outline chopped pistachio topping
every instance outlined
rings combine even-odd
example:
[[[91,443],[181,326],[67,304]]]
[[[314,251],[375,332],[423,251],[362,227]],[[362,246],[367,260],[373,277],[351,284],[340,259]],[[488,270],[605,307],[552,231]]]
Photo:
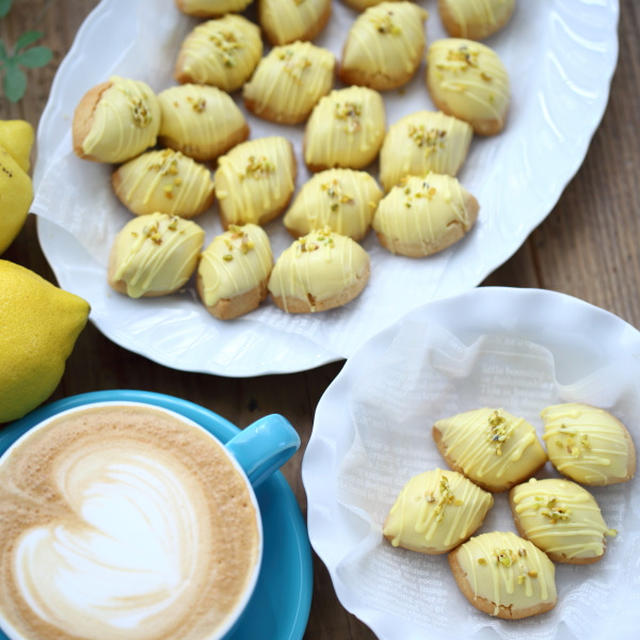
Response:
[[[225,31],[222,30],[211,33],[209,39],[217,50],[225,67],[234,67],[236,64],[235,53],[242,48],[242,47],[235,33],[231,31]]]
[[[339,102],[335,103],[334,112],[334,117],[339,120],[346,122],[345,130],[349,133],[355,133],[361,129],[361,123],[360,118],[362,114],[362,108],[361,104],[354,102],[348,101],[346,102]]]
[[[259,157],[252,155],[248,159],[244,174],[241,176],[241,180],[250,177],[256,179],[264,177],[275,171],[275,165],[264,155]]]
[[[535,496],[535,509],[540,511],[540,514],[550,520],[555,524],[559,521],[566,521],[570,519],[571,510],[567,507],[559,503],[556,497],[549,498],[545,498],[541,496]]]
[[[529,570],[527,574],[528,576],[532,578],[536,578],[538,575],[537,571],[533,570]]]
[[[319,249],[319,245],[309,240],[309,239],[304,238],[297,241],[296,246],[297,253],[298,255],[315,251]]]
[[[413,142],[420,148],[424,148],[426,156],[439,149],[443,149],[445,145],[446,131],[444,130],[432,128],[426,128],[424,124],[415,125],[409,123],[408,130],[408,135]]]
[[[237,249],[244,255],[248,254],[255,246],[249,238],[248,234],[240,226],[231,224],[223,239],[226,247],[229,253],[223,255],[223,260],[228,261],[233,259],[232,252]]]
[[[392,35],[398,35],[402,33],[401,28],[392,20],[393,12],[391,9],[382,15],[378,14],[371,16],[370,20],[378,33],[385,35],[389,34]]]
[[[152,122],[152,117],[146,102],[139,98],[135,97],[130,99],[131,103],[132,116],[135,126],[142,128],[146,127]]]
[[[494,445],[496,455],[501,456],[502,454],[502,446],[510,436],[514,428],[508,424],[505,418],[499,410],[494,410],[490,415],[488,420],[489,432],[488,438],[490,443]]]
[[[314,236],[310,235],[299,239],[295,242],[296,252],[298,257],[305,253],[313,252],[319,249],[323,246],[329,248],[333,248],[335,243],[329,228],[325,228],[325,231],[316,232]]]
[[[330,210],[336,212],[342,204],[354,204],[354,198],[344,192],[338,179],[334,179],[330,182],[324,183],[321,184],[321,190],[326,193],[330,201]]]
[[[421,185],[418,189],[414,191],[406,185],[404,189],[404,194],[406,197],[404,204],[405,208],[412,208],[412,201],[424,199],[429,201],[433,199],[437,192],[437,189],[429,184],[426,180],[423,180]]]
[[[508,568],[512,566],[512,564],[516,562],[517,557],[513,551],[509,549],[495,549],[493,553],[496,559],[496,563],[501,566]]]
[[[456,498],[450,487],[448,478],[443,474],[440,479],[437,498],[433,492],[425,496],[428,503],[435,503],[434,512],[436,515],[436,522],[441,522],[443,519],[445,514],[445,510],[448,505],[460,506],[464,503]]]
[[[478,68],[478,59],[479,53],[477,50],[471,49],[466,45],[462,45],[456,49],[452,49],[448,50],[446,60],[450,62],[456,63],[456,68],[466,71],[469,68]]]
[[[303,74],[306,69],[312,66],[312,62],[305,56],[298,56],[294,50],[289,48],[278,53],[279,60],[283,61],[285,72],[291,76],[296,82],[300,82]]]
[[[568,455],[572,456],[574,458],[580,458],[587,452],[591,450],[591,444],[587,434],[581,434],[569,428],[566,424],[562,423],[560,427],[560,432],[561,438],[555,441],[558,446],[565,449]]]
[[[178,176],[179,172],[178,161],[175,157],[173,152],[167,149],[161,152],[161,161],[152,163],[148,166],[148,170],[153,171],[158,171],[161,176]],[[180,178],[176,178],[173,183],[177,186],[179,186],[183,183]]]
[[[206,108],[206,100],[201,96],[197,97],[187,96],[187,100],[191,105],[192,109],[197,113],[202,113]]]
[[[481,557],[479,558],[478,559],[478,564],[483,565],[483,566],[488,564],[485,558]]]
[[[143,227],[142,232],[144,239],[148,239],[156,245],[161,245],[163,241],[162,232],[158,221],[156,221],[151,224],[148,224]],[[167,231],[176,231],[178,228],[179,220],[179,216],[172,216],[166,228]],[[132,235],[136,238],[138,234],[134,232]]]

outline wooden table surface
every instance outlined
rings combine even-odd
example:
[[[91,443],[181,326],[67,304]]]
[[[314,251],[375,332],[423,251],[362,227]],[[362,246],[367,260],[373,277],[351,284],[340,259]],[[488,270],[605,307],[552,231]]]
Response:
[[[535,230],[514,256],[482,284],[546,288],[571,294],[615,313],[640,328],[640,83],[640,2],[622,0],[619,31],[620,54],[607,109],[583,164],[546,220]],[[303,450],[310,434],[315,407],[326,387],[339,372],[343,363],[330,364],[308,372],[246,379],[230,379],[209,375],[179,372],[166,368],[119,348],[90,324],[79,338],[60,385],[52,399],[94,390],[117,388],[145,389],[176,395],[208,407],[241,426],[271,412],[281,412],[297,427],[303,442],[302,449],[283,469],[304,513],[307,504],[299,473]],[[10,14],[0,22],[0,34],[5,42],[12,44],[20,33],[34,27],[45,31],[44,43],[53,49],[54,59],[46,68],[30,71],[27,94],[16,106],[0,96],[0,119],[23,118],[36,125],[46,102],[55,69],[68,50],[81,23],[97,0],[16,0]],[[312,640],[375,639],[374,633],[340,606],[323,563],[314,555],[314,593],[306,637]],[[23,265],[56,282],[52,272],[40,250],[37,239],[34,216],[30,216],[25,228],[3,257]]]

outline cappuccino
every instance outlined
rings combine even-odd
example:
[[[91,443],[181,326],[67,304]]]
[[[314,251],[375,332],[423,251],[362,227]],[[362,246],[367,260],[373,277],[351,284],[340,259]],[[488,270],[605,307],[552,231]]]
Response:
[[[57,640],[85,638],[95,640],[209,640],[225,632],[249,596],[259,569],[261,550],[261,526],[254,497],[245,477],[220,443],[202,429],[169,412],[147,406],[119,404],[90,407],[64,414],[24,435],[0,460],[0,619],[10,636],[26,640]]]

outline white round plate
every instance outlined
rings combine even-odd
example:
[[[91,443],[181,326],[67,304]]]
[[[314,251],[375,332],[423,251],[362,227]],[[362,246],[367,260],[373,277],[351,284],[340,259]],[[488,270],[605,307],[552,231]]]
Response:
[[[426,304],[368,341],[349,360],[322,397],[316,411],[312,435],[303,459],[302,477],[308,500],[308,528],[312,546],[327,566],[340,602],[368,625],[383,640],[434,640],[484,638],[511,640],[596,640],[607,637],[632,640],[640,626],[640,517],[640,478],[607,487],[590,487],[609,526],[618,530],[618,536],[607,539],[606,555],[593,565],[557,565],[558,604],[550,613],[520,621],[498,620],[476,610],[461,594],[448,567],[446,556],[429,556],[391,547],[382,537],[382,525],[393,502],[410,477],[430,469],[447,467],[432,441],[431,428],[435,420],[483,406],[501,407],[530,421],[542,435],[541,408],[559,402],[586,402],[609,410],[626,424],[636,444],[640,446],[640,333],[618,317],[572,297],[550,291],[481,287],[459,296]],[[506,494],[495,494],[495,503],[478,533],[496,530],[515,530]],[[538,477],[553,477],[557,475],[548,463]]]
[[[92,305],[91,319],[104,334],[122,346],[173,368],[235,376],[304,370],[351,355],[362,342],[423,303],[472,288],[516,251],[533,228],[545,218],[582,162],[592,136],[604,112],[617,55],[618,0],[550,0],[543,2],[519,2],[510,24],[486,42],[498,52],[510,74],[513,98],[506,130],[498,136],[473,140],[468,158],[458,177],[480,202],[479,222],[465,240],[432,258],[418,260],[393,256],[380,247],[372,232],[362,244],[371,256],[372,273],[369,285],[358,299],[338,310],[307,316],[287,316],[270,303],[238,320],[226,323],[210,317],[198,300],[192,283],[182,293],[160,300],[131,300],[111,292],[105,283],[108,252],[116,232],[132,217],[111,192],[110,166],[82,161],[72,154],[70,128],[74,108],[86,90],[115,73],[147,81],[157,92],[173,84],[172,67],[182,39],[196,21],[177,12],[172,0],[103,0],[82,26],[69,53],[60,66],[38,130],[38,160],[34,175],[36,195],[32,210],[40,216],[39,235],[42,248],[63,287],[86,298]],[[399,91],[384,93],[388,126],[410,112],[432,107],[424,82],[424,63],[411,83]],[[315,42],[339,55],[355,14],[338,0],[334,0],[331,22]],[[274,125],[247,114],[252,138],[276,133],[292,139],[299,164],[298,188],[309,176],[301,160],[303,128]],[[426,28],[428,43],[444,36],[435,1],[420,0],[430,13]],[[279,220],[267,226],[276,257],[292,241]],[[210,241],[220,230],[216,206],[198,219]]]

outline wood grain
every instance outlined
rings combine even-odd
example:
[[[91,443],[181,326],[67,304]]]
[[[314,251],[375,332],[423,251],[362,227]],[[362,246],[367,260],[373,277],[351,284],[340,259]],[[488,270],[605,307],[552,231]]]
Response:
[[[619,65],[613,80],[610,101],[601,125],[595,135],[583,166],[567,187],[553,211],[509,261],[482,283],[493,286],[544,287],[577,296],[615,313],[636,326],[640,325],[640,195],[638,171],[640,164],[640,46],[637,35],[640,31],[640,3],[621,1]],[[68,361],[66,373],[53,399],[98,389],[139,388],[177,395],[212,409],[242,427],[268,413],[281,412],[298,428],[304,447],[283,469],[302,509],[306,513],[306,500],[300,478],[301,457],[310,434],[314,411],[320,396],[343,366],[338,362],[304,373],[243,379],[233,379],[171,370],[117,347],[92,326],[87,326]],[[24,118],[36,125],[46,101],[55,69],[70,46],[77,28],[97,1],[93,0],[60,0],[53,5],[50,0],[20,0],[0,25],[1,37],[9,44],[26,29],[38,28],[46,33],[44,42],[54,50],[54,61],[44,69],[29,71],[29,86],[24,100],[13,106],[0,96],[0,119]],[[314,555],[314,596],[306,637],[313,640],[372,640],[375,634],[339,605],[326,569]],[[38,245],[34,217],[30,216],[25,228],[3,258],[18,262],[55,281]]]

